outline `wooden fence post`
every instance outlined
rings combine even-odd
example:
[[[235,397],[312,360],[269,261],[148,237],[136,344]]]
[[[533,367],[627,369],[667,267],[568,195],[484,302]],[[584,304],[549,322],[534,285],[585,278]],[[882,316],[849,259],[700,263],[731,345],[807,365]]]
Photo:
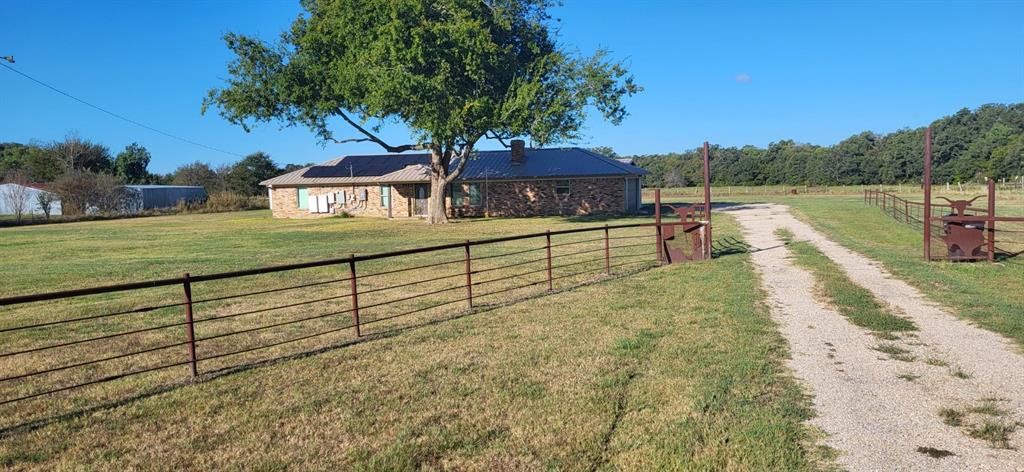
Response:
[[[350,288],[353,316],[357,338],[361,336],[360,320],[358,299],[357,280],[355,261],[354,254],[351,254],[349,263],[350,275]]]
[[[191,374],[192,378],[197,377],[197,359],[195,345],[192,295],[191,290],[190,277],[188,273],[185,273],[183,282],[184,300],[185,306],[186,330],[187,348],[189,357]]]

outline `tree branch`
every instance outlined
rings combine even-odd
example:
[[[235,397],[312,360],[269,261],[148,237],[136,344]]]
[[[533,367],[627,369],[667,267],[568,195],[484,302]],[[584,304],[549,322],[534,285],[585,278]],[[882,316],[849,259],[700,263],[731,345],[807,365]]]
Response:
[[[506,143],[501,136],[496,133],[491,132],[493,133],[489,134],[485,133],[485,137],[489,139],[494,139],[498,141],[503,147],[507,148],[511,147]]]
[[[475,139],[465,145],[462,150],[459,157],[459,162],[455,169],[451,170],[445,181],[446,184],[450,184],[457,178],[460,176],[466,166],[476,140]]]
[[[399,153],[411,150],[422,150],[428,148],[421,144],[409,144],[397,146],[393,146],[388,144],[378,137],[371,133],[354,121],[340,109],[336,111],[340,117],[358,131],[368,138],[350,139],[340,141],[334,140],[339,143],[350,142],[361,142],[370,141],[379,145],[388,152],[393,153]]]
[[[339,140],[332,137],[327,137],[326,139],[331,141],[337,144],[354,143],[371,141],[371,138],[351,138]]]

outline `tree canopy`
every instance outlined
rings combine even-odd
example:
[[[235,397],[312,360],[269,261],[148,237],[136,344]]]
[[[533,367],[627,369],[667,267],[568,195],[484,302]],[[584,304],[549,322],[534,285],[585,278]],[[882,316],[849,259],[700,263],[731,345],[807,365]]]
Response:
[[[821,146],[785,140],[770,143],[767,148],[745,146],[740,148],[713,146],[711,166],[713,183],[723,185],[755,185],[778,184],[801,185],[844,185],[910,183],[920,183],[923,173],[924,127],[881,134],[866,131],[854,135],[832,146]],[[982,106],[973,111],[966,108],[933,122],[933,178],[935,182],[957,182],[978,180],[984,177],[1010,179],[1024,175],[1024,103],[1007,105],[991,104]],[[635,156],[637,164],[650,172],[646,180],[648,186],[682,186],[701,182],[701,151],[697,148],[683,152],[658,155]]]
[[[259,184],[262,181],[276,176],[280,170],[267,153],[257,152],[247,156],[232,166],[226,176],[228,186],[231,191],[246,196],[260,195],[264,191]]]
[[[488,136],[503,141],[515,137],[527,137],[539,145],[577,139],[588,109],[594,106],[607,120],[617,124],[627,115],[621,99],[640,90],[624,67],[601,49],[589,56],[579,56],[560,46],[550,28],[552,0],[304,0],[305,11],[275,45],[232,32],[224,40],[237,58],[228,65],[229,78],[225,87],[209,91],[203,108],[216,107],[224,118],[247,129],[255,123],[274,121],[308,127],[324,142],[374,142],[390,153],[424,149],[432,153],[430,221],[445,222],[444,188],[459,175],[478,141]],[[387,143],[377,135],[382,125],[401,121],[414,132],[409,143]]]
[[[151,160],[151,155],[145,147],[133,142],[127,146],[122,152],[118,154],[114,160],[113,165],[114,175],[120,179],[123,183],[130,184],[141,184],[148,183],[153,180],[147,168]]]

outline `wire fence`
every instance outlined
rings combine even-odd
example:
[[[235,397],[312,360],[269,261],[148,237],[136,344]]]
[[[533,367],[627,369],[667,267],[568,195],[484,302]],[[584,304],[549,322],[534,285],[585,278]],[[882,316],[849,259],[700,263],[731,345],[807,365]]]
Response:
[[[383,334],[542,294],[644,269],[659,264],[657,222],[581,228],[488,239],[206,275],[192,275],[107,286],[0,298],[0,415],[15,423],[62,406],[80,406],[99,401],[114,401],[137,392],[348,343],[366,336]],[[683,224],[667,221],[660,226]]]
[[[967,201],[958,202],[944,198],[946,204],[934,203],[929,211],[924,203],[909,200],[888,192],[869,189],[863,192],[864,203],[876,206],[895,220],[923,230],[924,225],[928,224],[928,258],[934,260],[966,261],[974,260],[1004,261],[1013,259],[1024,253],[1024,216],[996,216],[994,194],[987,207],[973,206]]]

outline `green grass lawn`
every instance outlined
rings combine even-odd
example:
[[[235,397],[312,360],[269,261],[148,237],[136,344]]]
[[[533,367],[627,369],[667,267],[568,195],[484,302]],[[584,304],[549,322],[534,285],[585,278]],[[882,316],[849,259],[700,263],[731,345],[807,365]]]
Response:
[[[356,343],[349,331],[289,350],[265,352],[237,370],[212,362],[199,364],[208,377],[200,383],[181,383],[186,366],[3,407],[0,434],[0,465],[29,469],[181,469],[352,469],[385,470],[421,468],[490,469],[500,468],[607,469],[799,470],[817,468],[819,455],[802,423],[810,415],[806,400],[780,363],[787,351],[768,315],[747,255],[735,254],[710,262],[656,268],[631,274],[623,268],[617,277],[567,278],[553,294],[527,293],[517,301],[503,299],[453,318],[434,312],[371,329]],[[368,219],[272,220],[265,211],[81,223],[0,230],[4,295],[194,273],[204,273],[520,233],[636,220],[591,221],[562,218],[475,220],[428,228],[420,222]],[[58,305],[56,309],[33,308],[15,317],[2,311],[4,327],[131,303],[99,296],[90,303]],[[197,288],[198,296],[339,276],[337,266],[298,274]],[[106,333],[181,315],[172,309],[92,327],[86,334]],[[47,330],[32,337],[6,337],[5,347],[84,335],[76,330]],[[198,317],[260,306],[252,302],[202,307]],[[739,237],[735,223],[725,215],[716,219],[716,237]],[[146,301],[180,300],[180,291],[156,291]],[[259,303],[279,303],[297,296],[280,292]],[[492,251],[523,250],[535,241],[502,246]],[[269,317],[230,324],[234,328],[278,318]],[[316,325],[325,328],[349,320],[344,317]],[[367,263],[366,273],[389,269]],[[637,258],[654,249],[640,244]],[[21,369],[7,361],[0,369]]]

